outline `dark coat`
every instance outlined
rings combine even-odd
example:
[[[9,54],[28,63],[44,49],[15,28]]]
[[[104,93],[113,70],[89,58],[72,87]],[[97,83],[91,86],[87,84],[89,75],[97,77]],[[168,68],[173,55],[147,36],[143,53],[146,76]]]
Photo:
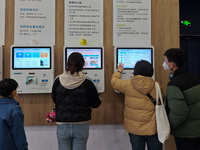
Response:
[[[194,75],[190,73],[184,68],[178,68],[174,73],[173,77],[169,83],[168,82],[167,91],[167,108],[168,116],[171,128],[171,133],[175,136],[185,138],[191,138],[200,137],[200,83],[198,78]]]
[[[62,86],[60,82],[59,78],[57,78],[54,83],[52,91],[52,97],[56,107],[56,122],[78,122],[89,121],[91,118],[91,107],[93,108],[97,108],[101,103],[98,93],[95,86],[94,85],[91,80],[85,79],[84,81],[81,85],[73,89],[68,89]]]

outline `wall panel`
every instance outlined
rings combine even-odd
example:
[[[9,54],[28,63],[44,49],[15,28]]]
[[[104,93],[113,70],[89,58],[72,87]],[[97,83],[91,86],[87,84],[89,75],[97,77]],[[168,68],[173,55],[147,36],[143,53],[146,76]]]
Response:
[[[175,47],[179,47],[179,0],[152,0],[152,44],[155,48],[155,74],[156,80],[160,82],[164,93],[166,93],[166,86],[168,82],[168,72],[164,71],[162,64],[164,59],[163,54],[168,48]],[[114,62],[113,61],[113,17],[112,18],[113,10],[113,4],[112,0],[104,0],[104,38],[105,60],[105,92],[100,95],[102,99],[102,105],[97,109],[93,110],[91,124],[123,124],[123,112],[124,104],[123,100],[124,96],[121,94],[116,94],[113,90],[110,84],[110,81],[113,71]],[[19,101],[25,115],[25,125],[28,126],[48,125],[45,121],[45,117],[46,113],[52,109],[53,105],[50,94],[30,94],[26,95],[19,95],[15,98]],[[63,57],[64,35],[64,0],[56,0],[56,31],[55,60],[55,77],[63,72]],[[14,41],[14,0],[6,0],[6,31],[4,51],[4,78],[10,76],[10,47]],[[174,148],[167,146],[174,142],[172,137],[165,146],[170,150]]]
[[[163,54],[168,48],[175,47],[179,47],[179,0],[152,0],[152,44],[155,48],[155,74],[156,80],[160,82],[164,93],[166,93],[166,86],[168,82],[168,72],[164,71],[162,64],[164,59]],[[105,60],[105,92],[100,95],[102,99],[102,105],[97,109],[93,110],[91,124],[123,124],[123,113],[124,103],[123,99],[125,97],[121,94],[116,94],[113,90],[110,84],[110,80],[113,72],[113,68],[114,64],[113,59],[113,24],[113,4],[112,0],[104,0],[104,38]],[[15,100],[19,101],[25,116],[25,126],[31,126],[48,125],[45,121],[45,116],[47,112],[51,110],[54,106],[51,99],[51,94],[30,94],[26,95],[18,95]],[[63,72],[63,57],[64,35],[64,0],[56,0],[56,29],[55,60],[55,77]],[[14,0],[6,0],[6,21],[4,55],[4,77],[10,77],[10,47],[14,42]],[[175,149],[173,137],[171,137],[167,142],[165,146],[166,148],[171,150]]]
[[[166,50],[170,48],[180,47],[179,46],[179,5],[178,0],[175,1],[171,0],[166,1],[166,3],[154,3],[156,0],[152,0],[152,44],[155,48],[155,74],[156,80],[160,82],[162,89],[162,90],[165,95],[166,91],[166,86],[169,80],[168,79],[168,72],[164,70],[162,65],[164,59],[163,55]],[[164,146],[166,150],[176,150],[176,149],[173,136],[170,136],[170,137],[166,142]]]

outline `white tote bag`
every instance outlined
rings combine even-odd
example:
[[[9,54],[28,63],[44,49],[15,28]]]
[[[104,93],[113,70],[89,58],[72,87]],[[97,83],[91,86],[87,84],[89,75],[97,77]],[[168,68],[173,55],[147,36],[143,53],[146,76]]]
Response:
[[[161,143],[163,143],[169,138],[170,134],[170,126],[166,112],[165,107],[164,105],[162,96],[159,84],[157,83],[155,83],[156,89],[156,117],[157,130],[158,138]],[[158,103],[160,99],[160,106]]]

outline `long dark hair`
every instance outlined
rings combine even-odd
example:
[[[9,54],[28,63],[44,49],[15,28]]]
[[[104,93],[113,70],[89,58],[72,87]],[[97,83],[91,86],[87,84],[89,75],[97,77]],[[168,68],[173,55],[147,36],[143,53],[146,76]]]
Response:
[[[75,74],[73,73],[78,72],[82,70],[85,62],[83,57],[82,54],[81,54],[77,52],[73,52],[73,53],[69,55],[68,60],[66,64],[66,71],[70,71],[71,74]]]

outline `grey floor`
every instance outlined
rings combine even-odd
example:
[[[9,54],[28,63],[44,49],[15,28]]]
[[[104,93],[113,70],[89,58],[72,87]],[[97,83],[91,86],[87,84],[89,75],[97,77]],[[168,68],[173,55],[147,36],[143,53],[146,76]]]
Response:
[[[87,150],[131,150],[131,146],[130,144],[128,135],[126,131],[124,130],[123,125],[90,125],[89,140],[88,138],[87,146]],[[56,150],[58,149],[57,145],[56,132],[56,126],[26,126],[25,129],[26,134],[29,146],[29,150]]]

